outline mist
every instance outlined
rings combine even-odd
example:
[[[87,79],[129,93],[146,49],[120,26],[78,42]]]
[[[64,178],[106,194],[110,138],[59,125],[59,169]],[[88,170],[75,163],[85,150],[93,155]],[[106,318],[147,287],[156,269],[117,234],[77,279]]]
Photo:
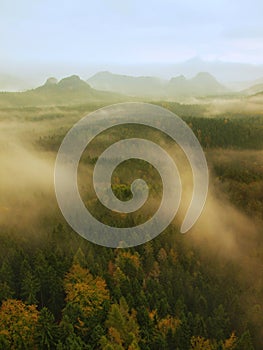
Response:
[[[32,133],[32,123],[9,123],[5,121],[1,123],[0,144],[0,158],[1,164],[0,175],[1,179],[0,186],[1,198],[0,202],[1,212],[1,224],[20,226],[24,228],[26,224],[36,222],[39,215],[47,216],[55,207],[58,211],[54,194],[53,175],[56,153],[41,150],[34,146],[35,137],[24,138],[27,133],[27,126]],[[225,155],[220,151],[219,158],[214,155],[209,157],[210,180],[208,197],[202,214],[192,229],[187,235],[197,242],[208,245],[210,249],[227,258],[246,260],[254,248],[255,238],[258,233],[259,227],[255,222],[231,204],[222,190],[222,185],[215,176],[212,169],[213,162],[234,157],[235,159],[247,157],[251,157],[249,151],[231,152],[225,150]],[[162,147],[170,152],[178,166],[181,177],[183,192],[182,202],[175,223],[181,222],[189,205],[192,193],[192,173],[184,154],[178,147],[170,145],[167,141],[159,140]],[[92,165],[85,164],[80,167],[83,179],[92,177]],[[151,209],[159,206],[152,197],[146,211],[151,211]],[[254,162],[260,163],[262,152],[253,152]],[[45,133],[50,128],[42,121],[41,133]],[[86,182],[86,187],[90,192],[92,185]],[[99,141],[103,143],[104,138],[101,137]]]
[[[262,290],[262,258],[263,252],[261,240],[262,228],[262,222],[250,217],[231,203],[222,183],[214,173],[213,165],[221,162],[230,162],[234,159],[239,162],[248,159],[256,166],[262,162],[262,151],[246,150],[242,151],[234,150],[211,150],[206,152],[209,170],[209,191],[203,212],[191,230],[185,234],[180,234],[179,230],[192,196],[193,182],[191,169],[185,156],[178,146],[171,144],[171,140],[152,134],[153,139],[172,156],[178,167],[181,178],[183,191],[181,204],[178,213],[170,226],[175,228],[175,241],[179,240],[199,253],[201,257],[201,263],[209,263],[227,268],[229,262],[234,265],[238,272],[236,276],[245,290],[240,294],[245,315],[256,327],[261,324],[262,310],[254,312],[253,305],[257,305],[261,308],[260,304],[263,297]],[[64,129],[62,129],[61,119],[52,119],[38,118],[36,114],[43,111],[16,110],[12,111],[1,112],[0,131],[0,224],[2,232],[37,242],[42,241],[48,230],[52,230],[59,222],[64,226],[68,226],[60,212],[57,204],[54,190],[53,175],[56,152],[40,146],[39,139],[43,137],[42,145],[50,139],[44,136],[55,135],[65,131],[82,115],[66,113],[63,121]],[[94,165],[84,161],[80,165],[79,169],[80,177],[79,187],[82,194],[94,192],[91,181]],[[239,108],[244,108],[236,100],[225,103],[213,101],[213,111],[214,115],[223,113],[227,110],[235,111]],[[153,216],[160,203],[160,197],[151,196],[147,205],[139,213],[146,217]],[[108,135],[100,135],[98,143],[92,146],[89,153],[92,158],[96,157],[110,141]],[[121,180],[125,182],[127,171],[124,167],[119,175]],[[247,106],[247,111],[258,111],[258,105],[252,104]],[[33,114],[35,119],[29,118]],[[132,170],[127,173],[131,176]],[[253,293],[254,288],[258,293]],[[144,179],[147,181],[147,173]],[[126,220],[125,214],[122,219]]]
[[[184,61],[164,62],[113,62],[93,61],[81,62],[70,62],[65,61],[61,62],[42,62],[37,63],[34,61],[14,62],[10,61],[6,62],[2,62],[0,70],[0,91],[23,91],[37,87],[43,84],[50,77],[55,77],[60,80],[66,76],[77,74],[84,80],[86,80],[95,74],[101,71],[108,71],[117,74],[136,76],[154,76],[163,79],[170,80],[171,78],[183,75],[188,79],[193,77],[200,72],[207,72],[211,74],[220,82],[234,91],[238,91],[257,83],[257,80],[262,79],[263,75],[263,64],[256,64],[221,61],[212,61],[204,60],[197,56],[194,56]]]

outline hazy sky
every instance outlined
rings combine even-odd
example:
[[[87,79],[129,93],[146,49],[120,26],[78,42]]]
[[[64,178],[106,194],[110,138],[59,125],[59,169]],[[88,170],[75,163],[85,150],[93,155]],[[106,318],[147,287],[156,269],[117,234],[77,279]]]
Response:
[[[22,63],[43,64],[56,63],[60,64],[113,63],[179,62],[194,56],[199,56],[206,60],[219,60],[239,62],[263,63],[263,0],[245,0],[141,0],[44,0],[0,0],[0,62],[3,66],[7,61],[11,64]]]

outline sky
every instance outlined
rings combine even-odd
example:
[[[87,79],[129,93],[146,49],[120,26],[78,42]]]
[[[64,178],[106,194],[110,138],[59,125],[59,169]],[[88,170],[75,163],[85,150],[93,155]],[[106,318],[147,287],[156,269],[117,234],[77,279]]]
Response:
[[[0,0],[0,65],[13,67],[25,64],[35,66],[43,64],[70,65],[78,65],[107,63],[122,64],[153,63],[169,63],[183,61],[197,56],[205,60],[212,61],[216,60],[259,64],[263,64],[263,0],[257,0],[182,0],[91,0]]]

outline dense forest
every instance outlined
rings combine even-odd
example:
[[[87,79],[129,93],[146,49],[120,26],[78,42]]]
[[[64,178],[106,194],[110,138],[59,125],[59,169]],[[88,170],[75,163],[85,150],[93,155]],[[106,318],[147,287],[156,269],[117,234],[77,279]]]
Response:
[[[211,183],[242,216],[253,218],[257,232],[251,237],[251,246],[245,247],[245,260],[236,258],[235,253],[223,254],[217,246],[220,236],[213,246],[210,238],[201,233],[207,229],[201,225],[198,232],[183,235],[179,234],[179,224],[176,220],[157,238],[140,246],[127,249],[111,249],[95,245],[83,239],[68,226],[58,209],[54,195],[38,189],[28,198],[27,189],[22,189],[10,206],[14,205],[13,215],[4,200],[0,203],[1,216],[9,218],[0,222],[0,350],[41,349],[74,350],[86,349],[126,350],[259,350],[263,348],[262,271],[263,245],[262,241],[263,183],[263,169],[260,161],[263,144],[263,120],[261,115],[245,116],[222,115],[218,117],[204,115],[207,107],[200,105],[184,105],[159,102],[181,116],[192,129],[205,149],[211,178]],[[97,104],[69,107],[51,107],[46,113],[38,107],[1,109],[1,122],[17,126],[20,143],[27,139],[27,146],[43,158],[49,156],[53,162],[62,139],[71,125],[83,115],[101,106]],[[135,133],[140,136],[138,131],[127,126],[112,134],[110,140],[105,133],[98,141],[95,153],[92,149],[83,154],[82,168],[94,166],[98,155],[105,145],[122,137],[130,137]],[[120,171],[113,189],[120,199],[127,200],[130,195],[129,187],[123,175],[132,176],[128,170],[124,174]],[[156,139],[156,133],[148,128],[140,131],[145,138]],[[145,175],[152,168],[141,162],[136,170]],[[157,190],[157,176],[153,172],[150,176],[153,191]],[[31,211],[28,221],[21,223],[25,211]],[[100,211],[98,202],[91,201],[94,210]],[[1,154],[5,155],[7,147],[1,142]],[[247,241],[236,233],[235,239]],[[168,145],[172,140],[164,139],[163,143]],[[194,235],[199,235],[200,239],[194,239]],[[102,210],[97,216],[103,216]],[[127,216],[123,220],[132,220]]]
[[[176,229],[171,229],[160,237],[140,247],[128,250],[103,248],[87,242],[68,229],[60,224],[39,241],[39,236],[37,242],[1,232],[1,274],[0,345],[4,349],[136,349],[253,349],[252,339],[257,331],[247,319],[239,299],[247,287],[238,281],[239,267],[229,261],[223,263],[208,256],[202,256],[194,247],[183,241]]]

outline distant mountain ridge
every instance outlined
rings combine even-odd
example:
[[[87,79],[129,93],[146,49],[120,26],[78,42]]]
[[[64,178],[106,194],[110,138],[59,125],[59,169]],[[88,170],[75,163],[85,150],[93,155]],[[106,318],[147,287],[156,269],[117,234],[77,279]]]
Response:
[[[139,96],[144,95],[149,95],[153,96],[155,95],[159,95],[162,88],[163,84],[162,80],[158,78],[149,76],[142,76],[138,77],[126,75],[114,74],[110,72],[106,71],[102,71],[97,73],[86,81],[94,88],[101,90],[108,91],[112,91],[129,95]]]
[[[114,74],[107,71],[103,71],[96,74],[91,77],[87,81],[92,87],[98,90],[117,92],[132,96],[157,97],[155,96],[176,98],[178,96],[204,96],[223,94],[229,91],[210,74],[206,72],[201,72],[191,79],[187,79],[182,75],[172,78],[168,81],[162,80],[158,78],[149,76],[141,76],[137,77],[125,75]]]
[[[168,89],[168,96],[178,95],[179,96],[198,96],[221,95],[229,91],[221,84],[210,74],[206,72],[201,72],[191,79],[187,79],[182,75],[178,77],[173,78],[169,81],[167,89]]]
[[[0,105],[9,106],[29,106],[62,105],[70,105],[83,104],[91,102],[116,101],[116,102],[120,101],[127,100],[125,97],[115,93],[100,91],[94,89],[77,75],[72,75],[57,82],[56,78],[48,78],[44,85],[34,89],[23,92],[4,92],[0,93]]]
[[[183,75],[188,79],[194,76],[200,72],[208,72],[225,85],[236,91],[240,91],[258,83],[262,83],[262,81],[256,81],[263,76],[263,64],[258,64],[234,62],[223,61],[219,59],[211,60],[205,60],[200,57],[196,56],[180,62],[149,62],[132,64],[118,63],[107,63],[103,64],[99,63],[81,65],[76,63],[68,66],[57,66],[56,64],[44,65],[36,65],[26,64],[16,65],[15,70],[10,67],[9,62],[0,64],[0,91],[22,91],[40,85],[40,82],[48,76],[51,70],[56,76],[65,76],[73,70],[82,76],[90,76],[96,72],[105,71],[113,71],[118,74],[125,74],[131,76],[157,77],[168,80],[172,77]]]
[[[41,106],[53,105],[62,106],[101,102],[106,103],[115,103],[127,101],[132,101],[144,98],[153,99],[166,99],[175,100],[182,97],[189,97],[222,96],[230,92],[210,74],[206,72],[201,72],[189,80],[183,74],[168,80],[163,80],[155,77],[147,76],[138,77],[125,75],[114,74],[104,71],[96,74],[88,79],[89,84],[76,75],[69,76],[59,80],[53,77],[48,78],[44,84],[36,88],[22,92],[0,92],[0,107]],[[263,84],[257,84],[239,93],[245,95],[253,96],[258,93],[261,97],[263,89]]]

